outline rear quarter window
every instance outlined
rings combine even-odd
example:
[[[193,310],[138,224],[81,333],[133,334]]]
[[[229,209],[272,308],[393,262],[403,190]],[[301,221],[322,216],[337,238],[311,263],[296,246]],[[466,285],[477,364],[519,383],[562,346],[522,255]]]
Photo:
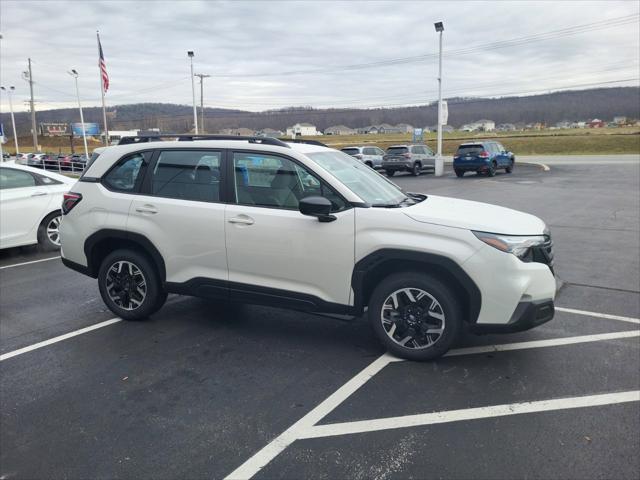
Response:
[[[360,153],[358,148],[345,148],[341,150],[341,151],[349,155],[355,155]]]

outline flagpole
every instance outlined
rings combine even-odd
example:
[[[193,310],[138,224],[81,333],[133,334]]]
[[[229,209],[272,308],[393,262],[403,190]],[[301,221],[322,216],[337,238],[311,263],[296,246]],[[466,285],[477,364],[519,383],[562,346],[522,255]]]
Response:
[[[105,136],[104,140],[105,146],[109,146],[109,134],[107,122],[105,98],[104,83],[102,76],[102,72],[100,68],[99,69],[100,82],[101,90],[102,106],[103,114],[104,134]],[[97,38],[99,49],[100,49],[99,31],[97,31]]]

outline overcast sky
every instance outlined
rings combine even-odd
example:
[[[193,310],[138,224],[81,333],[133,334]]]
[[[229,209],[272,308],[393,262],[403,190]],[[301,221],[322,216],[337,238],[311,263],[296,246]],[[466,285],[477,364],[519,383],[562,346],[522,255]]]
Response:
[[[421,104],[437,100],[437,62],[438,40],[432,23],[444,21],[444,96],[493,96],[592,86],[638,85],[640,46],[638,1],[456,2],[429,2],[227,1],[223,2],[203,1],[50,1],[0,0],[1,61],[0,80],[3,86],[15,85],[14,111],[26,110],[24,102],[28,97],[28,85],[20,76],[32,58],[37,110],[75,106],[75,88],[67,70],[74,68],[80,72],[79,87],[84,106],[101,104],[95,30],[99,29],[112,88],[107,92],[107,105],[144,102],[191,103],[192,97],[187,50],[195,50],[195,72],[213,75],[204,81],[205,106],[261,110],[296,105],[351,107]],[[1,111],[8,111],[7,96],[1,96]],[[362,64],[383,63],[366,69]]]

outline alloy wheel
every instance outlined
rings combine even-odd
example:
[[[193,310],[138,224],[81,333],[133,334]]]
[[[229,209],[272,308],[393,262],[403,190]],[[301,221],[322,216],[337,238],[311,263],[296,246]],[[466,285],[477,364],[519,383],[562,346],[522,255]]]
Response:
[[[52,244],[59,247],[61,244],[60,239],[59,228],[61,220],[61,216],[56,216],[50,220],[46,227],[46,233],[49,240]]]
[[[141,306],[145,299],[147,294],[147,287],[145,277],[140,268],[133,263],[128,261],[116,261],[108,269],[106,275],[106,290],[109,297],[118,307],[129,311],[134,310]]]
[[[394,342],[403,347],[413,349],[425,349],[433,346],[443,335],[445,328],[445,314],[440,304],[435,297],[422,289],[409,287],[397,290],[389,295],[383,303],[380,317],[383,328],[387,334]]]

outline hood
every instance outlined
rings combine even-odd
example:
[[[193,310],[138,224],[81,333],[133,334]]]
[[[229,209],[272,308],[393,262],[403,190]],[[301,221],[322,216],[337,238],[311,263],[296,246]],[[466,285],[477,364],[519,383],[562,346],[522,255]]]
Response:
[[[479,202],[429,195],[427,199],[415,205],[401,209],[403,213],[417,222],[435,224],[450,227],[501,234],[516,235],[537,235],[542,234],[545,228],[544,222],[536,216],[507,208]]]

